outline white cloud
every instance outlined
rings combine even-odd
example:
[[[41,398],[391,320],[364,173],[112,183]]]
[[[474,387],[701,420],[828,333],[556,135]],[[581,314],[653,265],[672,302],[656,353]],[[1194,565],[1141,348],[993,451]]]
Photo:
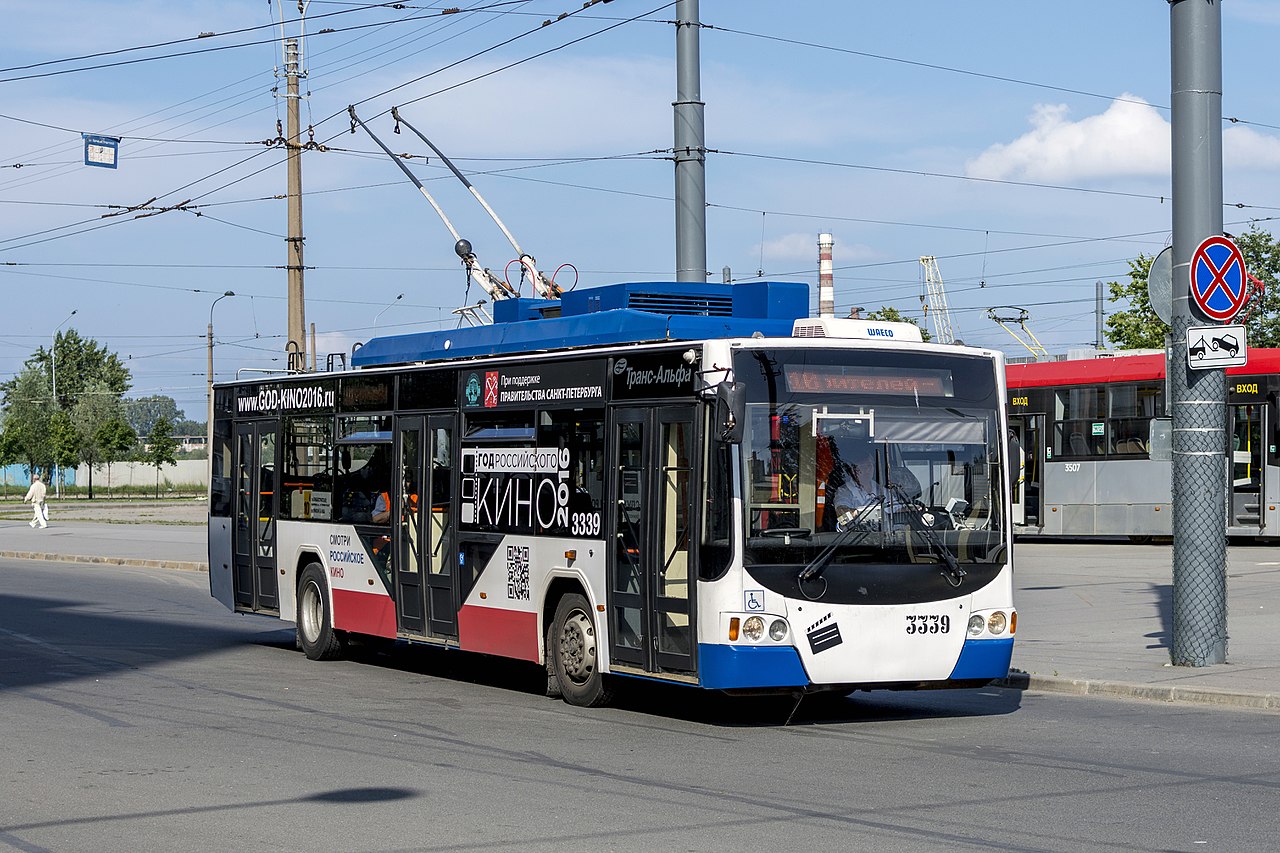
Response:
[[[1223,133],[1223,147],[1224,167],[1245,169],[1250,168],[1272,169],[1280,167],[1280,139],[1262,134],[1248,127],[1236,125],[1225,129]]]
[[[1009,143],[994,145],[966,164],[966,174],[973,177],[1038,181],[1061,183],[1087,178],[1127,176],[1162,176],[1170,172],[1170,126],[1157,110],[1133,95],[1125,94],[1102,113],[1073,122],[1069,120],[1067,105],[1038,104],[1029,120],[1034,129]]]
[[[818,261],[817,230],[810,232],[796,232],[765,240],[763,255],[766,261],[798,261],[811,264],[816,270]],[[872,249],[862,244],[844,244],[836,234],[833,252],[833,261],[838,264],[867,259],[876,256]],[[761,247],[758,242],[751,250],[759,257]]]

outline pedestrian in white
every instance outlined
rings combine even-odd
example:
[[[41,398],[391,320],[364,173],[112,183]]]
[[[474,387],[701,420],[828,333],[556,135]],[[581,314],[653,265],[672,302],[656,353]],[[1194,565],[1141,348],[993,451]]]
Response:
[[[46,495],[46,488],[39,473],[33,473],[32,482],[23,502],[31,502],[33,506],[34,516],[29,525],[33,528],[47,528],[48,513],[45,501]]]

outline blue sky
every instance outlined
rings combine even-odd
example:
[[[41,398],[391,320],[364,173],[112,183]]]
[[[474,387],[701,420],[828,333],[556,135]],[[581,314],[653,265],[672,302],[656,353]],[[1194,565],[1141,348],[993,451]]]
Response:
[[[957,3],[945,0],[771,2],[702,0],[702,83],[707,133],[708,266],[712,274],[816,282],[818,232],[835,233],[837,310],[888,305],[919,316],[923,255],[937,256],[958,334],[968,342],[1026,354],[986,313],[993,306],[1026,306],[1031,330],[1054,352],[1093,343],[1095,281],[1122,278],[1137,253],[1154,254],[1169,241],[1169,10],[1165,0]],[[423,199],[363,133],[349,134],[345,111],[350,103],[397,152],[428,153],[408,131],[396,136],[384,112],[393,105],[459,163],[544,271],[572,263],[583,286],[674,277],[673,165],[652,152],[672,146],[674,7],[655,0],[614,0],[539,29],[582,3],[532,0],[452,15],[432,14],[450,4],[411,0],[399,11],[314,0],[308,6],[304,121],[330,150],[304,156],[307,321],[316,323],[321,356],[382,333],[446,327],[467,295],[449,234]],[[127,358],[137,394],[168,393],[196,419],[204,409],[205,331],[213,298],[230,288],[239,294],[216,308],[217,375],[281,366],[285,313],[285,182],[282,150],[254,144],[274,136],[285,105],[272,96],[280,48],[268,43],[49,76],[29,75],[272,39],[279,30],[265,30],[0,73],[0,288],[0,377],[8,378],[63,320]],[[1280,113],[1268,58],[1280,33],[1280,2],[1225,0],[1223,7],[1224,116],[1224,188],[1228,231],[1280,215]],[[272,23],[269,4],[93,0],[3,3],[6,69]],[[413,167],[487,266],[501,271],[514,253],[474,200],[432,159]],[[119,170],[81,166],[81,131],[122,135]],[[192,200],[194,210],[99,218],[153,200],[157,207]],[[577,39],[583,40],[478,80],[472,78]],[[532,29],[508,45],[470,57]]]

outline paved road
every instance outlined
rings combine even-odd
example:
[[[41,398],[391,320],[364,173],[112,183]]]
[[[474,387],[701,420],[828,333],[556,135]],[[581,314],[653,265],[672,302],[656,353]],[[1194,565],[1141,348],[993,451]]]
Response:
[[[538,696],[536,672],[466,656],[408,649],[359,661],[313,663],[292,649],[292,636],[276,622],[226,613],[208,598],[203,574],[0,560],[0,850],[69,850],[758,850],[1273,850],[1280,772],[1274,715],[991,690],[912,695],[881,694],[802,706],[795,726],[778,725],[790,707],[776,702],[718,700],[691,690],[648,689],[625,696],[618,707],[586,711]]]
[[[1169,666],[1172,631],[1171,547],[1164,545],[1057,543],[1036,541],[1016,544],[1016,599],[1021,617],[1012,666],[1028,675],[1016,675],[1037,689],[1114,694],[1280,710],[1280,554],[1274,546],[1244,545],[1230,548],[1228,576],[1228,664],[1196,668]],[[20,521],[0,519],[0,557],[39,556],[61,559],[158,562],[171,567],[205,570],[206,552],[203,505],[191,501],[133,506],[112,501],[92,511],[117,523],[60,522],[45,530],[33,530]],[[161,512],[183,524],[125,523],[141,511]],[[76,505],[74,516],[87,510]]]

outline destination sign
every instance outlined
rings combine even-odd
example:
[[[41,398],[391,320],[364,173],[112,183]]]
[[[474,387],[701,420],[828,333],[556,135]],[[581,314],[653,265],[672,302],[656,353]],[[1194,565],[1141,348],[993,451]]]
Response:
[[[783,374],[787,389],[792,392],[809,393],[854,394],[905,396],[954,397],[952,371],[944,369],[896,369],[857,367],[837,365],[783,365]]]

